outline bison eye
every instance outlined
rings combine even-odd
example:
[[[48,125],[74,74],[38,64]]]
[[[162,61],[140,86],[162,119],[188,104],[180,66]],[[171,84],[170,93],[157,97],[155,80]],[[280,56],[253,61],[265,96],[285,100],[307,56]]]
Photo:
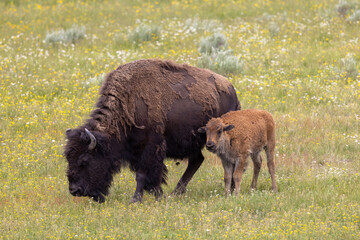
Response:
[[[70,182],[75,182],[77,180],[76,176],[76,172],[74,171],[68,171],[68,178]]]
[[[88,165],[88,160],[83,158],[84,159],[80,159],[79,162],[79,166],[84,166]]]
[[[222,131],[220,130],[218,130],[217,133],[219,135],[221,135]]]

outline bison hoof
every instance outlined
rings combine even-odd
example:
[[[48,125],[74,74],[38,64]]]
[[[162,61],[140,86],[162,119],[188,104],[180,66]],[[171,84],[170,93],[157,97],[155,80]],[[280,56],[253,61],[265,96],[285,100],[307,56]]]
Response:
[[[177,188],[170,194],[173,196],[178,196],[182,195],[187,192],[186,188]]]
[[[155,198],[155,200],[160,202],[163,198],[163,195],[156,195]]]
[[[104,203],[105,201],[105,197],[101,195],[97,196],[94,196],[92,197],[94,201],[98,202],[99,203]]]
[[[137,194],[135,193],[130,202],[130,204],[138,202],[141,203],[142,201],[142,194]]]
[[[139,202],[140,204],[142,201],[142,200],[135,197],[133,197],[129,203],[131,204]]]

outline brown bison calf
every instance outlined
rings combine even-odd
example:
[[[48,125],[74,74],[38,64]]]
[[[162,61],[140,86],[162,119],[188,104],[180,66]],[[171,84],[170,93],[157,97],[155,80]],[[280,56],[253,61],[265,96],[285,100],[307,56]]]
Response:
[[[256,190],[258,176],[261,168],[262,160],[260,153],[265,148],[267,159],[267,163],[272,182],[272,190],[277,192],[277,186],[275,180],[274,150],[275,146],[275,124],[272,115],[266,111],[252,109],[250,110],[242,110],[229,112],[218,118],[212,118],[205,126],[198,129],[198,131],[207,135],[206,148],[210,151],[217,154],[221,159],[224,169],[225,193],[226,196],[235,189],[234,194],[236,195],[239,193],[242,176],[246,166],[248,157],[251,156],[254,164],[254,173],[251,188]]]

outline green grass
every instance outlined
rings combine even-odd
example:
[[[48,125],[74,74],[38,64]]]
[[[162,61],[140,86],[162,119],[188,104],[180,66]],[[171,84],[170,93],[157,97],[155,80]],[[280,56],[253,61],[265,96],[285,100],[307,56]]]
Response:
[[[343,14],[339,12],[339,1],[294,1],[215,1],[123,1],[107,0],[99,1],[41,0],[0,1],[0,239],[162,239],[360,239],[360,79],[358,74],[360,62],[358,38],[359,23],[355,18],[359,5],[349,1],[351,7]],[[206,160],[189,184],[187,193],[181,197],[167,198],[157,203],[152,195],[145,194],[144,204],[128,204],[135,189],[135,177],[127,168],[116,176],[107,203],[98,204],[86,198],[74,198],[68,192],[68,183],[65,175],[66,161],[62,155],[65,142],[65,130],[82,124],[88,117],[97,99],[100,84],[105,74],[124,63],[143,58],[163,58],[196,66],[201,55],[198,50],[201,39],[210,36],[218,31],[225,36],[229,47],[245,63],[242,73],[229,76],[235,87],[243,109],[252,108],[266,109],[273,114],[277,125],[276,170],[279,192],[273,195],[265,160],[259,179],[257,191],[251,192],[252,164],[243,179],[240,196],[224,198],[223,170],[218,158],[204,150]],[[47,44],[46,39],[47,33],[80,25],[86,29],[84,38],[71,44]],[[135,46],[126,38],[141,23],[159,27],[162,33],[150,41],[139,41]],[[168,186],[164,186],[165,195],[169,196],[186,167],[186,161],[178,165],[168,159]]]

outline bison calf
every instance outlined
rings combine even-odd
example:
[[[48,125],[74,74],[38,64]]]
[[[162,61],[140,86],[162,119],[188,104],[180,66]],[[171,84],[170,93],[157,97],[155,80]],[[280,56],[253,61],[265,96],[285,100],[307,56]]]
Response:
[[[254,173],[251,188],[256,190],[258,176],[262,165],[262,159],[259,153],[265,148],[267,159],[267,163],[272,182],[272,190],[277,192],[277,186],[275,180],[274,150],[275,146],[275,124],[272,115],[266,111],[252,109],[252,110],[231,111],[218,118],[212,118],[205,126],[198,129],[201,134],[206,132],[207,138],[206,143],[206,147],[209,151],[217,154],[221,159],[224,170],[225,192],[226,196],[235,189],[234,194],[238,195],[243,172],[247,164],[248,157],[251,156],[254,164]]]

